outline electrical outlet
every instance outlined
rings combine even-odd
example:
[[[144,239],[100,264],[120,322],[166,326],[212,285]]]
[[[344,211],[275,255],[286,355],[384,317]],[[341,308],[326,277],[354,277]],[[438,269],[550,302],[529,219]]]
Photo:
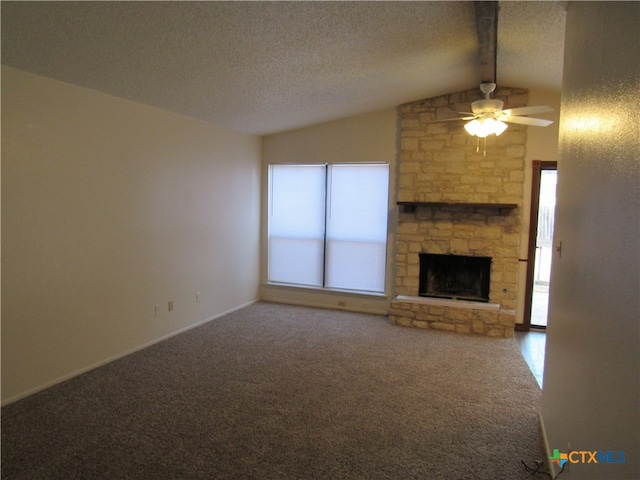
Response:
[[[155,315],[157,318],[160,314],[161,310],[161,306],[160,304],[156,304],[155,307]]]
[[[174,310],[174,303],[173,301],[169,301],[168,304],[168,311],[170,312]]]

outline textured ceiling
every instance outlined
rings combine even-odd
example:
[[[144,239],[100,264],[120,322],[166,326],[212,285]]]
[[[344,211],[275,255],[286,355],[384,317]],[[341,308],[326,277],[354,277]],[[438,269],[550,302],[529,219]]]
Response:
[[[420,2],[2,2],[2,60],[3,64],[191,116],[246,133],[267,134],[394,106],[410,101],[473,88],[479,84],[478,49],[473,2]],[[497,84],[559,92],[561,84],[564,37],[565,2],[499,2]]]

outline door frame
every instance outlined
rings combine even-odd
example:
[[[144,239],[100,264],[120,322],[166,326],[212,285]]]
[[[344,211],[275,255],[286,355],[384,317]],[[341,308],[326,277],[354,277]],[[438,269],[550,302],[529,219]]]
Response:
[[[541,172],[545,170],[557,170],[557,161],[546,161],[534,160],[532,163],[532,175],[530,215],[527,256],[527,265],[525,285],[525,293],[523,323],[516,325],[516,329],[520,331],[529,331],[531,328],[531,313],[533,293],[536,251],[538,221],[540,193]]]

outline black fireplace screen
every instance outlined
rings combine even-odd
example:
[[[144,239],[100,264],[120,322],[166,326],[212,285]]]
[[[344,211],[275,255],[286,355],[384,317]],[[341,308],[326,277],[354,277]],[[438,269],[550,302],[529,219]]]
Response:
[[[448,255],[421,253],[420,258],[419,296],[457,299],[484,302],[489,302],[489,294],[491,258],[487,257]]]

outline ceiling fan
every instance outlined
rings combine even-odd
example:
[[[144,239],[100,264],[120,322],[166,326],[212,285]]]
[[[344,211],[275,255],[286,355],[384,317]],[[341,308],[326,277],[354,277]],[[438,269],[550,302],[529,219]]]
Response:
[[[474,6],[479,48],[479,64],[481,77],[484,81],[480,85],[480,89],[485,96],[485,99],[474,101],[471,105],[472,113],[464,112],[457,112],[466,116],[448,120],[467,120],[465,130],[473,136],[486,139],[488,135],[494,134],[498,136],[507,129],[507,123],[519,124],[544,127],[550,125],[552,121],[543,119],[527,117],[527,115],[549,112],[554,110],[547,106],[539,106],[523,107],[503,110],[503,101],[489,97],[496,90],[497,54],[497,41],[499,1],[475,1]]]
[[[450,120],[470,120],[464,127],[469,134],[482,138],[484,138],[491,134],[499,135],[505,131],[507,127],[506,123],[510,123],[544,127],[550,125],[554,121],[543,119],[526,117],[529,115],[554,111],[551,107],[545,106],[539,106],[523,107],[503,110],[503,101],[490,98],[491,93],[496,89],[496,83],[481,83],[480,88],[486,98],[475,101],[471,104],[472,113],[459,112],[468,116]]]

